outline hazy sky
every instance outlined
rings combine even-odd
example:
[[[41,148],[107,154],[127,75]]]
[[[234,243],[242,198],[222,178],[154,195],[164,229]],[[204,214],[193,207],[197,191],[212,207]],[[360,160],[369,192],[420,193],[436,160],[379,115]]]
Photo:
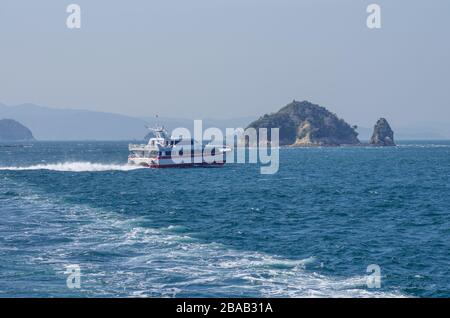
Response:
[[[385,116],[397,125],[419,122],[450,122],[450,1],[372,0],[154,0],[130,1],[94,0],[41,0],[37,1],[0,0],[0,102],[13,105],[28,102],[54,107],[99,110],[140,116],[201,117],[229,117],[255,116],[278,109],[294,99],[306,99],[325,106],[353,124],[372,126],[378,117]],[[366,27],[366,6],[376,2],[382,7],[382,29],[371,30]],[[74,2],[81,6],[81,30],[71,30],[66,27],[66,6]]]

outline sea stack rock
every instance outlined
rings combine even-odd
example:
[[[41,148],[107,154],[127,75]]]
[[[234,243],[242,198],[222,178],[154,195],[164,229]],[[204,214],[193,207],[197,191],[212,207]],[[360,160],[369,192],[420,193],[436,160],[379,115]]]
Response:
[[[342,119],[338,118],[335,114],[320,106],[306,101],[299,102],[294,100],[293,102],[280,109],[278,112],[264,115],[249,125],[248,128],[254,128],[258,131],[259,128],[279,128],[280,146],[308,147],[315,146],[330,146],[351,145],[360,144],[354,127],[351,126]]]
[[[380,118],[374,127],[374,131],[369,143],[370,144],[376,146],[395,146],[394,139],[394,133],[389,124],[385,118]]]
[[[27,141],[34,140],[33,134],[29,129],[18,122],[14,120],[10,119],[2,119],[0,122],[0,141]]]

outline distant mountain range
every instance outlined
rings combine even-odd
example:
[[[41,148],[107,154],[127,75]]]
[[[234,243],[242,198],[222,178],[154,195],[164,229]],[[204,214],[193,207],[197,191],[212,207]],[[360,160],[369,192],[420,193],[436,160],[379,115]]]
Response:
[[[159,117],[145,117],[141,118],[118,114],[85,110],[63,109],[46,107],[28,103],[15,106],[7,106],[0,103],[0,119],[14,119],[30,129],[37,140],[142,140],[147,133],[146,125],[153,126],[157,124],[164,125],[169,131],[177,127],[184,127],[192,129],[194,120],[190,119]],[[420,124],[402,127],[394,126],[396,139],[450,139],[450,125],[441,123]],[[230,128],[246,127],[259,117],[257,113],[254,117],[242,117],[226,119],[203,118],[204,128],[217,127],[221,129]],[[359,140],[369,140],[374,127],[357,127]]]
[[[6,118],[16,120],[30,129],[37,140],[143,140],[148,132],[146,126],[164,125],[170,131],[175,128],[182,127],[193,129],[193,120],[160,117],[156,118],[145,117],[139,118],[118,114],[85,110],[63,109],[52,108],[31,104],[23,104],[15,106],[7,106],[0,103],[0,119]],[[217,127],[221,129],[228,127],[244,127],[255,118],[247,118],[225,119],[213,119],[203,118],[203,124],[204,128],[213,127]]]
[[[30,104],[24,104],[16,106],[6,106],[0,104],[0,118],[7,118],[16,120],[29,128],[33,133],[37,140],[115,140],[136,139],[144,136],[146,132],[144,120],[122,115],[82,110],[56,109]]]

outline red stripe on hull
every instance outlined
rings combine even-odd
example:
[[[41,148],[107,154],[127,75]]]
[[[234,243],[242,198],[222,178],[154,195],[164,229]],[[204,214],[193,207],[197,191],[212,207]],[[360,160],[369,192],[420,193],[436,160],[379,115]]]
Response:
[[[192,163],[174,164],[162,165],[158,165],[152,164],[154,165],[149,165],[146,167],[153,168],[184,168],[203,167],[220,167],[224,166],[225,162],[221,163]]]

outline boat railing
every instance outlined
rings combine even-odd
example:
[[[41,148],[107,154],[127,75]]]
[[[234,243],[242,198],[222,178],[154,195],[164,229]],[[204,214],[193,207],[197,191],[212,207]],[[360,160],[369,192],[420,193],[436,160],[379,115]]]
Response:
[[[153,149],[155,148],[149,145],[139,144],[130,144],[129,147],[129,151],[149,151]]]

